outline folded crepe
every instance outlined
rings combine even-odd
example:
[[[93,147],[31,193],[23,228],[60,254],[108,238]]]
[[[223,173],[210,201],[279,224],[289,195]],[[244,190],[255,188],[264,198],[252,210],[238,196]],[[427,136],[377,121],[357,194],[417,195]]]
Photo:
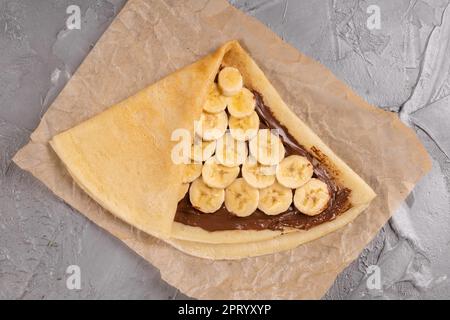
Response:
[[[237,259],[288,250],[341,228],[357,217],[370,203],[375,196],[374,191],[348,166],[300,119],[291,111],[254,61],[235,40],[225,44],[212,54],[172,74],[92,118],[54,137],[50,143],[72,177],[83,190],[108,211],[134,227],[167,242],[188,254],[211,259]],[[182,162],[174,160],[174,152],[180,145],[179,132],[189,134],[189,151],[193,151]],[[260,153],[261,149],[278,151],[268,154]],[[199,139],[201,148],[193,148]],[[247,126],[255,130],[240,131]],[[261,173],[263,168],[270,171]]]

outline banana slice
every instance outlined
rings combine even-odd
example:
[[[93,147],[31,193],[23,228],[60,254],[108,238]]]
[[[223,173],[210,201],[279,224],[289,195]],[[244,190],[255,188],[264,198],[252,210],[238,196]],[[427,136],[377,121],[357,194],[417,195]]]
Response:
[[[264,165],[275,165],[279,163],[284,157],[285,153],[285,149],[283,144],[281,140],[278,136],[274,134],[268,129],[262,129],[258,131],[257,135],[250,140],[249,144],[250,152],[257,160],[259,162]]]
[[[202,174],[203,180],[209,187],[216,188],[224,188],[228,186],[236,179],[239,174],[240,169],[238,166],[230,167],[224,166],[217,162],[216,158],[210,158],[204,164],[201,172]]]
[[[222,112],[214,113],[202,112],[200,119],[195,126],[195,133],[204,140],[208,141],[215,140],[219,139],[225,132],[228,126],[228,122],[227,115],[225,111],[220,111]]]
[[[219,72],[218,79],[218,84],[222,94],[229,97],[234,95],[238,93],[242,89],[243,85],[243,79],[241,74],[237,68],[231,67],[225,67]]]
[[[203,141],[199,139],[195,139],[193,144],[192,144],[190,157],[193,160],[197,163],[202,163],[200,162],[205,161],[210,158],[211,158],[215,151],[216,147],[216,141]]]
[[[312,178],[313,174],[313,166],[307,158],[302,156],[296,155],[292,155],[283,159],[277,167],[276,172],[276,177],[279,183],[286,187],[293,189],[298,188],[308,182]]]
[[[178,197],[178,201],[181,201],[185,196],[189,189],[190,184],[188,183],[183,183],[180,188],[179,191]]]
[[[235,180],[232,184],[225,189],[225,206],[229,212],[234,214],[239,217],[245,217],[250,215],[255,212],[258,206],[259,198],[259,191],[248,184],[243,178],[240,178]]]
[[[261,211],[268,215],[277,215],[287,211],[290,206],[292,202],[292,190],[283,186],[277,182],[275,183],[268,187],[263,189],[260,189],[259,192],[260,197],[258,207]]]
[[[224,189],[212,188],[208,186],[203,182],[202,178],[197,178],[191,185],[189,191],[189,195],[190,201],[193,207],[204,213],[212,213],[218,210],[222,205],[224,201],[225,193]]]
[[[200,163],[191,163],[189,164],[184,164],[182,179],[182,183],[189,183],[193,181],[199,177],[201,175],[202,171],[202,164]]]
[[[217,113],[225,110],[226,107],[228,102],[226,97],[222,95],[217,85],[218,84],[213,83],[213,85],[212,85],[206,101],[203,107],[203,110],[210,113]]]
[[[238,118],[231,115],[229,119],[229,124],[230,132],[234,139],[241,141],[246,141],[254,137],[257,133],[259,128],[260,122],[259,117],[254,110],[250,115],[242,118]]]
[[[231,98],[228,104],[228,112],[233,116],[237,118],[241,118],[245,117],[250,116],[255,109],[256,105],[256,101],[253,93],[249,90],[243,87],[240,92]]]
[[[250,185],[254,187],[259,189],[268,187],[275,182],[275,176],[276,166],[266,166],[259,163],[251,156],[244,162],[242,169],[242,175],[246,182]]]
[[[215,156],[218,162],[223,165],[229,167],[233,167],[238,166],[244,162],[247,157],[248,153],[247,146],[244,141],[238,141],[233,138],[230,133],[226,133],[217,142],[216,148],[216,152]]]
[[[329,190],[327,184],[316,178],[312,178],[311,180],[296,190],[294,198],[294,204],[297,209],[304,214],[311,216],[317,215],[324,211],[327,207],[330,199],[330,195]]]

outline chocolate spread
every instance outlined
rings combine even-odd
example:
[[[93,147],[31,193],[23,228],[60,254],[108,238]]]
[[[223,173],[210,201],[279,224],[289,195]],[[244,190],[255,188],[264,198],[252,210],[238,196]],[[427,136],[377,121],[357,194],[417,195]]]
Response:
[[[286,227],[290,227],[307,230],[315,226],[334,219],[340,214],[346,211],[350,206],[348,199],[350,194],[350,190],[339,186],[322,163],[295,140],[289,133],[286,127],[281,124],[274,116],[272,112],[264,103],[261,94],[253,90],[256,101],[256,111],[260,119],[260,128],[278,129],[278,133],[284,144],[286,151],[286,156],[294,154],[304,156],[313,164],[314,170],[314,176],[327,184],[330,192],[331,198],[326,209],[321,213],[315,216],[309,216],[302,214],[292,203],[287,211],[275,216],[269,216],[257,209],[254,213],[246,217],[238,217],[229,212],[224,205],[217,211],[213,213],[203,213],[194,208],[190,203],[188,193],[178,204],[175,221],[192,226],[196,226],[208,231],[231,230],[261,230],[265,229],[276,230],[282,230]]]

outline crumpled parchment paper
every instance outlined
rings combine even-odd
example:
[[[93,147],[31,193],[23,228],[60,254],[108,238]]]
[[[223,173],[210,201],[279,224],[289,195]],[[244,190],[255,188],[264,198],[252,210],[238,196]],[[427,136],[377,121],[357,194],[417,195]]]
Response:
[[[232,7],[224,0],[163,1],[159,0],[130,0],[107,30],[44,116],[39,126],[31,136],[31,142],[18,152],[13,160],[22,168],[29,171],[56,194],[91,220],[118,238],[160,270],[163,279],[186,294],[195,298],[226,299],[282,299],[319,298],[324,294],[340,271],[353,261],[406,197],[420,177],[430,169],[429,158],[413,132],[402,124],[395,115],[370,106],[336,78],[325,67],[305,56],[282,40],[259,22]],[[157,239],[137,231],[108,213],[92,200],[74,183],[48,144],[52,136],[85,120],[168,74],[198,59],[230,39],[237,39],[248,50],[287,103],[331,148],[373,187],[378,196],[367,210],[352,223],[336,232],[290,251],[237,261],[210,261],[186,255]]]

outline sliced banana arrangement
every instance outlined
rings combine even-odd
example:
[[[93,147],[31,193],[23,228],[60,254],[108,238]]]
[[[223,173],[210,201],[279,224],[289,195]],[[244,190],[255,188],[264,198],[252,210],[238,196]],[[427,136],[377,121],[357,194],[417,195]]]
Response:
[[[214,113],[202,112],[201,116],[199,121],[195,127],[195,133],[200,137],[207,141],[216,140],[223,136],[227,128],[228,124],[228,119],[227,115],[225,111],[220,111],[222,112]]]
[[[239,166],[230,167],[220,164],[215,158],[211,158],[206,161],[201,170],[202,177],[204,182],[209,186],[215,188],[224,188],[228,186],[238,177],[240,170]]]
[[[250,156],[244,163],[242,166],[242,175],[246,182],[255,188],[261,189],[271,186],[275,181],[275,176],[276,166],[269,166],[263,165],[258,162],[254,158]]]
[[[229,97],[233,96],[239,93],[243,87],[243,79],[241,74],[237,68],[231,67],[225,67],[219,72],[218,79],[218,85],[223,95]]]
[[[184,164],[184,167],[182,179],[182,183],[189,183],[193,181],[199,177],[201,175],[202,171],[202,164],[200,163],[192,163],[188,164]]]
[[[197,178],[193,183],[192,181],[189,191],[189,198],[191,203],[193,207],[204,213],[212,213],[218,210],[222,205],[224,201],[225,193],[224,189],[218,188],[212,188],[205,184],[202,178]]]
[[[241,141],[246,141],[252,138],[257,134],[260,124],[259,117],[255,111],[252,111],[252,113],[246,117],[238,118],[231,115],[229,119],[229,124],[230,132],[234,139]]]
[[[225,189],[225,206],[229,212],[234,214],[239,217],[245,217],[250,215],[255,212],[258,206],[259,200],[259,191],[251,186],[242,178],[238,178],[230,185]]]
[[[191,147],[191,152],[190,156],[192,160],[193,160],[197,163],[200,163],[207,160],[207,159],[211,158],[215,151],[216,147],[216,142],[215,140],[211,141],[204,141],[200,139],[195,139],[195,140]]]
[[[296,155],[286,155],[286,150],[282,140],[275,132],[265,128],[260,129],[260,119],[256,110],[256,100],[252,91],[244,87],[243,78],[238,69],[231,67],[223,67],[219,73],[217,80],[211,87],[195,130],[196,136],[192,144],[190,157],[193,162],[184,165],[181,185],[179,193],[180,202],[189,191],[189,199],[193,207],[204,213],[214,213],[224,205],[228,212],[238,217],[246,217],[259,210],[268,215],[278,215],[287,211],[292,205],[305,215],[313,216],[322,213],[327,207],[331,197],[327,184],[314,177],[314,167],[307,157]]]
[[[268,129],[262,129],[258,131],[256,136],[250,140],[249,145],[250,152],[257,160],[259,162],[264,165],[276,165],[281,162],[285,155],[285,149],[283,144],[280,138]]]
[[[209,113],[217,113],[225,110],[227,106],[228,102],[228,99],[222,95],[219,89],[217,84],[213,83],[213,85],[212,85],[206,101],[203,107],[203,110]]]
[[[247,157],[248,153],[246,142],[235,140],[230,133],[226,133],[217,141],[216,150],[215,156],[219,163],[225,166],[232,167],[241,165]]]
[[[245,117],[250,116],[255,109],[256,105],[256,101],[254,96],[252,92],[246,88],[242,88],[242,90],[237,94],[230,98],[228,106],[228,111],[230,115],[237,118],[241,118]]]
[[[283,159],[277,167],[276,172],[276,177],[279,183],[286,187],[294,189],[298,188],[303,185],[311,179],[313,175],[313,166],[306,157],[301,156],[297,155],[292,155]]]
[[[260,190],[259,191],[260,197],[259,199],[258,208],[263,212],[268,215],[277,215],[282,213],[288,210],[292,202],[292,190],[283,186],[277,182],[268,187]]]
[[[325,210],[327,206],[330,199],[330,195],[329,190],[327,184],[318,179],[314,178],[307,183],[295,191],[294,202],[295,207],[304,214],[312,216],[319,214]]]

